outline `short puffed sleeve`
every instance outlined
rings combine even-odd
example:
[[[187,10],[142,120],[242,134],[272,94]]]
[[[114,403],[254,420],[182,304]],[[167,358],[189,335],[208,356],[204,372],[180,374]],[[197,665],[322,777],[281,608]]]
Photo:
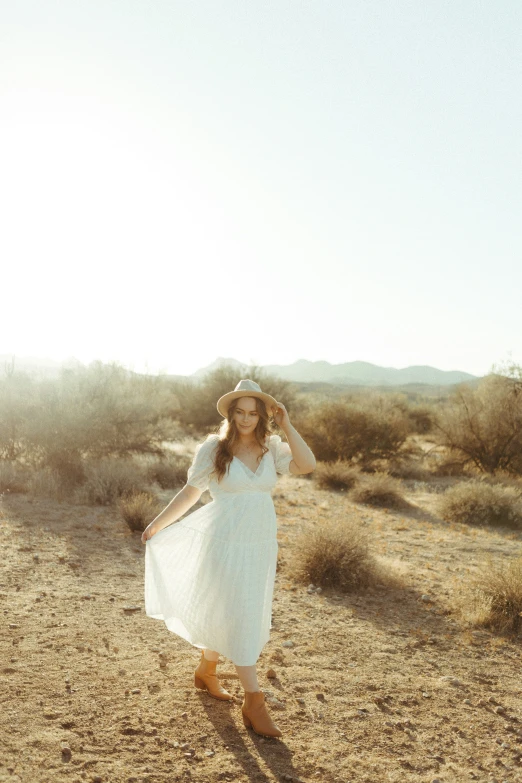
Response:
[[[210,476],[214,469],[214,455],[216,446],[219,439],[218,435],[208,436],[208,438],[197,446],[192,463],[188,470],[187,477],[187,484],[204,491],[208,488]]]
[[[273,434],[270,439],[270,446],[274,459],[277,474],[290,474],[289,465],[293,458],[289,443],[282,441],[280,436]]]

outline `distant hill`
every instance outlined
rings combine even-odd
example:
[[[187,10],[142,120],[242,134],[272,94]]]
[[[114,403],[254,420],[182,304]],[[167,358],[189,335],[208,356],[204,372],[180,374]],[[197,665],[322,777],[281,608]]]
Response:
[[[302,359],[288,365],[266,365],[261,368],[267,373],[299,384],[326,384],[336,386],[381,387],[429,386],[433,387],[450,386],[464,382],[477,382],[480,377],[461,371],[445,371],[429,366],[412,366],[400,369],[380,366],[361,361],[356,361],[339,364],[332,364],[326,361],[310,361]],[[40,377],[57,377],[63,367],[82,366],[74,357],[62,362],[46,358],[14,356],[15,371],[27,372]],[[218,357],[215,361],[188,376],[166,374],[169,379],[197,383],[210,372],[221,366],[229,366],[241,373],[248,372],[248,366],[233,358]],[[0,355],[0,376],[13,359],[12,354]]]
[[[201,378],[222,366],[231,367],[240,371],[244,370],[247,366],[235,359],[231,358],[218,357],[216,360],[209,365],[196,371],[189,377],[197,378]]]
[[[375,386],[403,386],[407,384],[419,384],[435,386],[447,386],[476,380],[477,376],[461,371],[445,371],[429,366],[412,366],[400,369],[384,367],[361,361],[356,361],[340,364],[332,364],[326,361],[310,361],[302,359],[288,365],[264,365],[263,370],[269,374],[298,383],[326,383],[338,385]],[[199,379],[220,366],[227,365],[239,370],[246,370],[247,366],[235,360],[221,357],[210,365],[192,374]]]

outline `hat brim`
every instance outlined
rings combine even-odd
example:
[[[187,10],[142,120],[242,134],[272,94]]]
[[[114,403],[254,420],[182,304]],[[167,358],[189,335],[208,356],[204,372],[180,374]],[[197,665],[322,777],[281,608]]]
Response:
[[[254,397],[263,400],[267,408],[267,412],[272,416],[277,408],[277,402],[274,397],[266,393],[246,390],[228,392],[220,398],[217,403],[217,409],[221,416],[225,418],[227,417],[229,406],[233,400],[243,397]]]

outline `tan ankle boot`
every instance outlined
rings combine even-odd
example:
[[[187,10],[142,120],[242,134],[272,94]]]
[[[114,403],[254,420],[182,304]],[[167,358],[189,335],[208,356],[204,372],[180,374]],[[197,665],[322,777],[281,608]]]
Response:
[[[244,702],[242,706],[242,714],[244,723],[247,728],[251,728],[258,734],[268,737],[279,737],[283,734],[272,720],[266,708],[264,693],[259,691],[255,692],[245,692]]]
[[[195,672],[195,687],[203,690],[207,690],[211,696],[220,700],[230,700],[234,697],[222,687],[217,679],[216,670],[217,661],[209,661],[204,658],[204,651],[199,664]]]

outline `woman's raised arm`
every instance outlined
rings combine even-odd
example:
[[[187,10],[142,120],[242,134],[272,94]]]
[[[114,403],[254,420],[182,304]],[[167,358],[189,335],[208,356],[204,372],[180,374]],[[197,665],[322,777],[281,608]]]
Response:
[[[316,465],[316,461],[315,456],[302,437],[291,423],[285,407],[282,403],[278,403],[278,409],[274,417],[276,422],[285,434],[292,453],[292,461],[297,469],[295,471],[291,463],[289,471],[297,475],[314,472]]]

